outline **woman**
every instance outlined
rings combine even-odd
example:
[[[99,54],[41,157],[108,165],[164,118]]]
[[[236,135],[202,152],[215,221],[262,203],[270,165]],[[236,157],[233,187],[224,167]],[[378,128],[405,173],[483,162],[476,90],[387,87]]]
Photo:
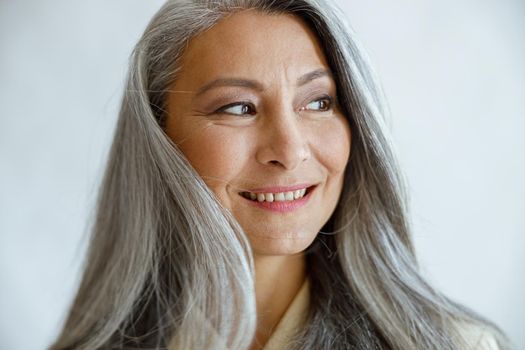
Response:
[[[505,338],[497,327],[437,292],[419,275],[409,231],[404,190],[383,124],[384,112],[378,92],[339,10],[324,1],[187,1],[168,1],[156,14],[134,50],[117,129],[101,191],[90,249],[82,282],[61,335],[50,349],[395,349],[505,349]]]

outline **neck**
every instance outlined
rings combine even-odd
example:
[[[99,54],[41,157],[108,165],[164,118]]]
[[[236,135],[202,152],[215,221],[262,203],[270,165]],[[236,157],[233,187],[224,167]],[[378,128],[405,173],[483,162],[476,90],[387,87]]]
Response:
[[[280,320],[302,285],[306,276],[306,263],[304,253],[299,253],[294,255],[271,256],[267,255],[254,255],[255,279],[255,288],[258,322],[256,336],[252,345],[251,350],[260,349],[264,346],[271,335],[272,331]]]

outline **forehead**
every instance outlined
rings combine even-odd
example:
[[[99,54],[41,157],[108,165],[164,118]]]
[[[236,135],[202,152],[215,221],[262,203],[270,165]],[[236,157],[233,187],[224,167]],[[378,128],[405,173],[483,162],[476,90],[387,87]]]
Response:
[[[199,84],[218,76],[248,76],[263,81],[285,76],[292,80],[308,71],[320,68],[328,68],[326,61],[317,37],[311,29],[298,17],[288,14],[266,14],[252,9],[232,14],[220,21],[208,30],[192,39],[183,54],[181,72],[179,77],[183,79],[191,79],[192,85]]]

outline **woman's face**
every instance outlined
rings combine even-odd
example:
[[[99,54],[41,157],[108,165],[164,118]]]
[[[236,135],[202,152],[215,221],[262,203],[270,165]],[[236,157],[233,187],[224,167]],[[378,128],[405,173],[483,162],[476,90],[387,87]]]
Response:
[[[344,171],[349,158],[351,135],[348,122],[336,106],[336,87],[325,58],[315,36],[301,20],[289,15],[269,15],[250,10],[237,13],[221,21],[209,30],[191,40],[183,55],[181,70],[171,87],[167,103],[168,114],[166,129],[168,135],[178,146],[224,207],[230,210],[246,232],[255,255],[281,255],[298,253],[308,247],[331,215],[338,201],[342,188]]]

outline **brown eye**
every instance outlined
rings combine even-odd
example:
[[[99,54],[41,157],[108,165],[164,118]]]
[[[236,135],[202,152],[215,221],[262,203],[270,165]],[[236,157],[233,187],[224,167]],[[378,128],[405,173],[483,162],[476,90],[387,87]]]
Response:
[[[242,115],[253,115],[255,114],[255,110],[254,106],[250,103],[240,102],[234,102],[236,103],[229,104],[220,108],[215,112],[217,113],[221,113],[226,114],[237,115],[241,116]]]
[[[331,109],[332,102],[332,98],[328,96],[323,97],[315,100],[309,103],[309,104],[304,108],[308,110],[327,111]]]

